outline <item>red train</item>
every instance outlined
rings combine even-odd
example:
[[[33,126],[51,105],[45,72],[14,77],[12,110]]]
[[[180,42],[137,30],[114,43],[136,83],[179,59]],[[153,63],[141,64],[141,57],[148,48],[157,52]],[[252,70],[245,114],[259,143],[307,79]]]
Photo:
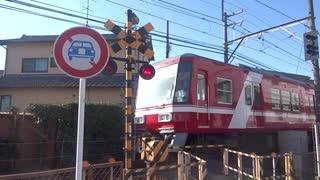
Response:
[[[156,70],[155,78],[148,80],[139,79],[135,116],[135,123],[137,131],[143,130],[155,133],[166,134],[174,134],[181,142],[185,142],[188,136],[198,134],[215,134],[230,133],[253,132],[273,132],[285,130],[305,130],[309,131],[315,121],[314,107],[314,94],[313,85],[309,78],[305,76],[295,75],[253,68],[244,65],[236,66],[220,62],[191,54],[184,54],[184,55],[159,62],[153,64]],[[177,143],[181,146],[185,143]]]

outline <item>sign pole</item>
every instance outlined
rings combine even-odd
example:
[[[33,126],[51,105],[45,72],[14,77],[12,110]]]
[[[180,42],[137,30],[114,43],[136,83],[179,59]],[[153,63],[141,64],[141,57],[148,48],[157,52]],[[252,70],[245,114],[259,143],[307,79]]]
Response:
[[[78,113],[77,143],[76,161],[76,165],[75,180],[82,180],[83,147],[84,127],[85,103],[86,78],[92,77],[96,75],[102,71],[108,63],[109,57],[109,50],[108,45],[103,36],[98,32],[92,29],[85,27],[77,27],[71,28],[63,32],[56,40],[54,44],[54,56],[57,64],[60,69],[68,75],[75,78],[79,78],[79,90]],[[83,47],[89,48],[91,50],[83,52]],[[81,44],[81,46],[77,45]]]
[[[77,139],[77,146],[76,165],[76,173],[75,180],[81,180],[82,178],[82,170],[83,152],[83,144],[84,130],[84,126],[85,98],[86,83],[86,79],[82,78],[80,78],[79,83],[79,93],[78,112],[78,120]]]

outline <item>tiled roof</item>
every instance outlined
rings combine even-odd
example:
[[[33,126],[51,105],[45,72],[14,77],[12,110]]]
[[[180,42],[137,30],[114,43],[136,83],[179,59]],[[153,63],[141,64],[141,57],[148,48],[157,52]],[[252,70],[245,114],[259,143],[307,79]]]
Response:
[[[75,87],[79,87],[79,79],[73,78],[68,76],[64,74],[37,74],[27,75],[24,74],[20,75],[5,75],[4,77],[0,77],[0,88],[58,88]],[[109,76],[99,75],[86,79],[86,87],[105,87],[114,88],[125,87],[125,74],[115,74],[117,75]]]
[[[8,39],[0,40],[0,45],[5,45],[15,43],[20,43],[43,42],[54,42],[58,36],[59,35],[22,35],[21,38],[15,39]],[[107,40],[114,41],[119,39],[116,35],[112,34],[102,34],[103,37]]]

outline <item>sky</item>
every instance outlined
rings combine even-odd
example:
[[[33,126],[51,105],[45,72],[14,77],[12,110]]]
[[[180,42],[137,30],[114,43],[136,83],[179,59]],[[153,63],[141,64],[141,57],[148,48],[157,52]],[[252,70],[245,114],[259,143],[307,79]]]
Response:
[[[104,28],[104,22],[110,20],[124,28],[126,21],[126,13],[129,8],[141,19],[135,28],[139,28],[150,22],[154,27],[152,33],[155,61],[166,59],[166,33],[168,27],[170,40],[170,51],[169,58],[186,53],[191,53],[223,62],[223,48],[224,38],[222,16],[222,0],[64,0],[11,0],[14,1],[0,0],[0,17],[1,21],[0,40],[19,38],[23,35],[58,35],[71,27],[87,25],[103,34],[112,33]],[[309,27],[309,21],[303,21],[284,27],[275,29],[246,39],[239,45],[239,41],[229,45],[229,52],[235,52],[230,59],[230,64],[244,64],[256,67],[304,75],[312,77],[313,75],[311,62],[304,59],[303,33],[310,31]],[[300,19],[308,17],[308,0],[224,0],[223,6],[228,18],[228,42],[246,35]],[[314,1],[314,9],[316,20],[316,27],[319,28],[320,8],[320,1]],[[0,46],[0,69],[5,69],[5,58],[6,48]],[[88,13],[89,20],[86,19]]]

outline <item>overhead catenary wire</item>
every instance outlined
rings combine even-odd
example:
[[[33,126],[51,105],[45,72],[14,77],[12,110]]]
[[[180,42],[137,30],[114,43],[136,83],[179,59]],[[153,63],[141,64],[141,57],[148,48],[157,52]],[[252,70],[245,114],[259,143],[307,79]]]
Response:
[[[263,19],[259,18],[259,16],[256,16],[256,15],[253,11],[252,12],[248,6],[246,12],[254,18],[266,25],[269,26],[271,25],[264,22],[269,18]],[[296,59],[298,62],[302,62],[304,64],[308,64],[310,67],[312,63],[305,61],[299,57],[300,58]],[[292,36],[292,33],[291,33],[286,30],[280,31],[282,33],[280,34],[287,35],[289,33],[290,36]],[[225,2],[235,7],[240,8],[242,7],[236,5],[233,3],[226,1]],[[280,13],[285,16],[291,19],[291,20],[295,20],[295,19],[279,11],[276,12]],[[285,43],[292,48],[297,49],[295,50],[300,51],[300,49],[295,48],[295,47],[288,43]],[[246,20],[246,22],[248,22],[252,24],[252,25],[257,27],[259,26],[255,23],[251,23],[250,21]],[[238,27],[244,29],[250,33],[250,31],[245,28],[241,27]],[[300,22],[299,24],[306,26],[306,24]],[[271,55],[271,53],[267,53],[265,52],[263,53]],[[302,44],[302,42],[300,39],[299,44]],[[274,37],[276,37],[272,34],[269,34]],[[273,43],[272,43],[269,41],[270,44],[275,44]],[[263,27],[259,27],[260,30]],[[253,40],[257,41],[259,40],[255,39]],[[286,51],[287,54],[290,51]],[[243,7],[243,4],[240,2],[237,3],[241,3]],[[241,31],[234,29],[239,32]],[[269,6],[268,8],[273,8]],[[240,14],[239,16],[243,18]],[[297,42],[295,41],[290,41],[293,42]],[[273,53],[272,56],[274,56]],[[297,57],[298,56],[294,57],[297,58]],[[281,54],[283,54],[282,52]],[[291,52],[290,54],[292,54]],[[283,32],[284,31],[286,32]],[[278,58],[279,60],[279,57]]]
[[[246,12],[254,18],[255,18],[261,22],[269,26],[268,24],[264,22],[265,18],[264,20],[261,19],[252,12],[251,13],[250,8],[248,12],[246,9]],[[239,16],[247,22],[248,22],[254,26],[259,27],[257,28],[262,29],[262,27],[260,27],[255,23],[251,23],[251,21],[250,21],[245,18],[240,14]],[[298,62],[302,62],[304,64],[308,64],[310,66],[312,65],[308,62],[307,62],[300,58],[297,58]],[[280,57],[276,57],[274,54],[265,52],[262,52],[265,54],[276,58],[277,59],[281,59]],[[235,7],[241,9],[241,7],[236,5],[233,3],[226,1],[224,2]],[[243,33],[235,28],[232,28],[236,31],[240,32],[242,35]],[[296,48],[290,44],[286,43],[287,44],[291,47],[294,48]],[[253,39],[257,42],[260,42],[256,39]],[[246,29],[245,30],[249,32],[251,32]],[[292,35],[291,32],[289,38]],[[273,44],[275,43],[271,43],[269,40],[269,43]],[[288,31],[286,34],[289,33]],[[274,36],[273,34],[270,35]],[[299,50],[300,52],[300,49],[296,49]],[[237,3],[242,3],[240,2],[239,2]],[[284,33],[285,32],[281,33],[284,34]],[[204,0],[200,0],[202,1]],[[206,2],[205,0],[204,2]],[[210,4],[212,4],[211,2]],[[218,7],[220,7],[219,5]],[[241,26],[240,28],[242,28]],[[288,37],[287,39],[289,39]],[[286,52],[288,52],[287,50]],[[283,54],[282,52],[281,54]],[[292,54],[291,52],[290,54]],[[300,43],[301,45],[301,42]]]
[[[281,50],[282,51],[278,51],[279,53],[284,55],[287,54],[285,55],[290,55],[290,56],[295,58],[299,61],[301,61],[308,64],[308,63],[299,57],[293,54],[293,53],[286,50],[265,39],[263,39],[263,43],[264,42],[268,44],[274,48]],[[244,29],[250,33],[251,33],[250,31],[245,28],[242,29]],[[236,31],[241,32],[241,31],[236,29]]]

